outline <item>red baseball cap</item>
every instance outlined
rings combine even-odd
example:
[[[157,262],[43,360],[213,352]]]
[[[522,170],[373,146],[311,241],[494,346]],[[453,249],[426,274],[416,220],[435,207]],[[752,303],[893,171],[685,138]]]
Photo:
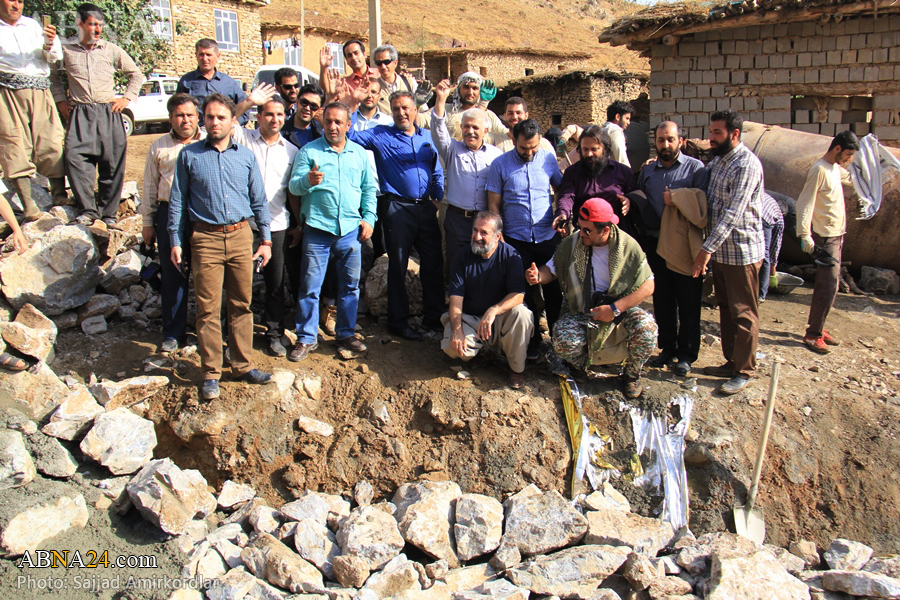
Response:
[[[612,207],[606,200],[599,198],[592,198],[585,201],[580,209],[579,214],[580,218],[586,220],[596,223],[601,223],[608,222],[615,224],[619,224],[619,218],[615,214]]]

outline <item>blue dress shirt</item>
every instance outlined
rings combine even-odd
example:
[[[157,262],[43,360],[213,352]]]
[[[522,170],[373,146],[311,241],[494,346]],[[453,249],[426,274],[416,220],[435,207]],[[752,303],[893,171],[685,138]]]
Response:
[[[271,241],[270,228],[270,217],[263,179],[254,153],[246,147],[233,142],[221,153],[207,139],[186,145],[179,154],[169,202],[170,206],[168,229],[172,246],[182,246],[182,236],[186,232],[188,221],[219,225],[234,224],[254,217],[262,239]]]
[[[486,191],[501,194],[501,208],[505,235],[521,241],[538,243],[552,239],[556,232],[552,225],[554,219],[553,208],[553,187],[558,187],[563,179],[555,156],[543,149],[539,149],[532,162],[524,162],[515,149],[501,155],[492,162],[488,175]]]
[[[680,152],[674,163],[669,167],[665,167],[657,160],[643,167],[638,178],[638,188],[644,192],[657,214],[661,217],[665,207],[663,197],[664,189],[694,188],[701,189],[706,192],[709,176],[709,171],[701,161]]]
[[[347,137],[374,153],[378,175],[380,179],[382,192],[406,198],[421,199],[428,197],[434,200],[442,200],[444,192],[443,183],[444,173],[430,135],[417,126],[414,135],[409,135],[395,126],[380,125],[365,131],[350,131]]]
[[[201,106],[207,96],[213,93],[220,93],[230,98],[237,104],[247,99],[247,95],[236,81],[225,73],[220,72],[216,69],[212,78],[208,79],[200,74],[199,70],[188,72],[181,77],[176,88],[177,93],[187,93],[198,100]],[[248,121],[249,115],[245,113],[238,118],[238,122],[243,125]],[[203,123],[202,114],[200,118],[201,126]]]

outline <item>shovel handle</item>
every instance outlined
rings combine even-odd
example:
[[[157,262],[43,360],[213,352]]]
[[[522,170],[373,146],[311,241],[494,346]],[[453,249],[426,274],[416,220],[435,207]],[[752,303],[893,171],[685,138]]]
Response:
[[[772,375],[771,377],[761,442],[758,451],[753,474],[752,483],[747,502],[747,507],[748,511],[754,506],[758,490],[759,482],[773,415],[775,403],[775,399],[780,371],[780,362],[774,362]]]

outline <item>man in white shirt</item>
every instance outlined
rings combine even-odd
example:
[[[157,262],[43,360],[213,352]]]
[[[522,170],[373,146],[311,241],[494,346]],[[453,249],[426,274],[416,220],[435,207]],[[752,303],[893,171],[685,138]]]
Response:
[[[602,129],[606,132],[611,142],[611,158],[616,161],[629,167],[631,166],[626,153],[626,141],[624,131],[630,125],[631,119],[634,109],[630,103],[623,101],[614,101],[607,109],[607,121],[602,125]]]
[[[5,177],[11,179],[23,205],[25,220],[34,220],[40,212],[31,196],[31,179],[37,172],[50,178],[51,192],[56,204],[66,204],[63,155],[64,130],[50,91],[50,63],[63,59],[61,43],[52,24],[43,27],[35,20],[22,15],[23,0],[0,0],[0,166]]]
[[[515,141],[512,135],[512,130],[516,124],[530,118],[526,103],[521,97],[514,96],[507,99],[504,112],[503,117],[509,130],[506,134],[491,134],[490,141],[494,145],[502,152],[507,152],[515,148]],[[540,147],[554,155],[556,154],[556,149],[547,139],[542,136],[540,140]]]
[[[287,193],[294,158],[300,150],[280,134],[285,121],[286,104],[281,97],[274,97],[258,107],[259,130],[250,130],[240,127],[234,127],[233,140],[249,148],[256,157],[262,176],[271,219],[272,257],[264,267],[264,274],[266,289],[265,312],[268,346],[274,356],[286,356],[287,352],[283,343],[285,311],[285,286],[284,273],[285,257],[289,247],[299,244],[299,236],[288,235],[290,217],[289,210],[293,210],[296,217],[300,212],[300,199]]]

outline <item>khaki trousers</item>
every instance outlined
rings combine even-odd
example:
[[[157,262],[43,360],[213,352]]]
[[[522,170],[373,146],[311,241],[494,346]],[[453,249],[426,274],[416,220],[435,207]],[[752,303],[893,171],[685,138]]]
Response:
[[[221,379],[223,357],[221,324],[220,320],[223,288],[226,294],[226,304],[229,333],[228,345],[230,352],[232,374],[237,377],[251,370],[253,366],[251,362],[253,327],[253,317],[250,307],[252,291],[252,248],[253,234],[250,227],[246,226],[239,230],[225,233],[194,231],[191,235],[192,268],[197,305],[196,326],[198,338],[198,347],[204,379]]]
[[[733,366],[733,374],[749,378],[754,376],[759,333],[759,312],[758,307],[759,285],[759,272],[762,261],[746,265],[730,265],[712,261],[713,277],[717,301],[719,306],[721,337],[724,358]]]
[[[441,347],[449,356],[467,361],[476,356],[482,346],[493,348],[499,347],[506,357],[511,370],[518,373],[523,372],[525,368],[527,349],[534,328],[532,313],[524,304],[519,304],[509,311],[498,316],[494,321],[490,339],[486,341],[480,340],[477,335],[477,327],[482,317],[462,314],[462,326],[466,341],[466,350],[463,356],[457,355],[450,346],[452,331],[449,313],[442,314],[441,321],[445,328]]]
[[[63,157],[64,129],[49,90],[22,89],[17,91],[0,86],[0,167],[7,178],[33,177],[36,172],[50,178],[61,178],[65,176]]]

